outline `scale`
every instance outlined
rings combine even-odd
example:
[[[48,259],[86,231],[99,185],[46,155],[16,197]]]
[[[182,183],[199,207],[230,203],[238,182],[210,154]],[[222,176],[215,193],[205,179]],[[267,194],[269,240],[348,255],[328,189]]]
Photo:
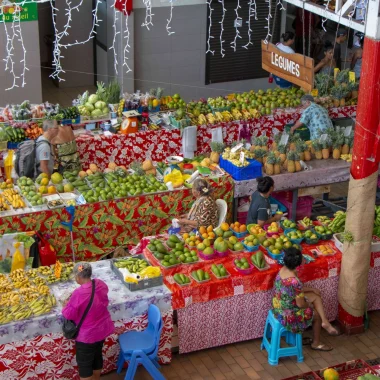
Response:
[[[123,112],[123,116],[125,117],[121,125],[120,132],[122,134],[127,134],[139,132],[138,131],[139,122],[138,119],[141,115],[141,114],[134,110],[132,110],[130,111]]]

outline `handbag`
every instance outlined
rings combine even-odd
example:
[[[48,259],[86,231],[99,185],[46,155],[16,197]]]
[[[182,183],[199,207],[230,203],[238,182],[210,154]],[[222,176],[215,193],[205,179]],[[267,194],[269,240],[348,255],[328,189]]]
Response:
[[[62,329],[64,337],[68,339],[74,339],[78,336],[80,328],[92,305],[94,297],[95,289],[95,282],[96,281],[92,280],[92,292],[90,300],[84,313],[78,325],[76,325],[74,321],[65,319],[64,317]]]

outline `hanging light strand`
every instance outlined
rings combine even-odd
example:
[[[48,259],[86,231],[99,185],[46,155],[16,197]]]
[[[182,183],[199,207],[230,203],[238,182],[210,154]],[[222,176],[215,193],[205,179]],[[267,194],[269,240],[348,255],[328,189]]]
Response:
[[[224,4],[224,0],[218,0],[222,7],[222,11],[223,13],[221,21],[219,22],[221,26],[220,39],[220,53],[223,58],[225,56],[224,52],[225,52],[223,45],[225,41],[224,39],[223,41],[224,24],[225,16],[227,9],[226,9]]]
[[[114,62],[114,70],[116,75],[118,75],[118,67],[119,65],[117,51],[116,45],[117,41],[117,36],[121,33],[117,29],[118,15],[119,13],[115,5],[117,0],[114,0],[114,4],[112,6],[114,11],[113,20],[113,40],[112,45],[109,49],[109,50],[113,50]]]
[[[173,2],[176,0],[170,0],[170,15],[167,21],[166,29],[169,36],[175,33],[176,32],[171,31],[171,27],[170,25],[172,21],[173,15],[173,10],[174,6]]]
[[[231,46],[233,49],[235,53],[236,51],[237,43],[237,39],[240,38],[242,38],[240,34],[238,24],[242,19],[239,15],[239,9],[241,8],[240,4],[240,0],[237,0],[237,5],[235,9],[236,18],[235,21],[235,36],[234,40],[231,42]]]
[[[283,5],[282,0],[278,0],[276,5],[277,7],[280,6],[280,11],[285,10],[286,10]]]
[[[252,40],[252,32],[253,32],[251,23],[252,18],[254,18],[254,20],[258,20],[257,15],[257,6],[255,0],[249,0],[249,9],[248,26],[248,39],[249,39],[247,44],[243,46],[246,50],[251,45],[253,45]]]
[[[212,1],[214,0],[208,0],[206,2],[209,8],[209,23],[208,34],[207,45],[207,49],[206,54],[211,53],[213,56],[215,52],[216,51],[212,51],[211,48],[211,39],[215,38],[211,35],[212,21],[212,11],[214,10],[212,7]]]
[[[271,10],[272,12],[271,5],[271,0],[265,0],[266,3],[268,3],[268,17],[266,18],[267,22],[267,26],[265,26],[265,29],[267,29],[267,34],[264,41],[265,44],[268,44],[269,40],[272,35],[270,31],[270,24],[272,17]]]
[[[142,22],[142,26],[148,28],[146,29],[150,30],[149,26],[153,26],[153,21],[152,23],[153,15],[154,15],[152,12],[152,0],[143,0],[144,4],[146,8],[145,20],[143,24]]]
[[[327,19],[325,16],[323,19],[322,17],[322,21],[321,25],[325,33],[326,31],[327,33],[326,27],[325,29],[325,24],[327,20]],[[325,13],[327,16],[327,11],[329,10],[330,0],[327,0],[327,2],[325,6]]]
[[[126,74],[127,74],[132,71],[128,63],[129,58],[128,57],[129,52],[130,54],[130,49],[129,51],[130,46],[129,42],[130,40],[129,21],[129,17],[128,13],[126,9],[127,0],[126,0],[124,6],[124,11],[126,15],[124,35],[125,43],[123,55],[123,67],[126,67]]]
[[[24,42],[22,33],[21,24],[21,9],[20,7],[20,11],[14,14],[15,31],[17,31],[17,36],[21,46],[23,54],[23,58],[20,62],[22,65],[22,71],[21,75],[22,81],[21,87],[24,88],[26,84],[26,71],[30,71],[29,70],[26,65],[26,53],[27,53]]]

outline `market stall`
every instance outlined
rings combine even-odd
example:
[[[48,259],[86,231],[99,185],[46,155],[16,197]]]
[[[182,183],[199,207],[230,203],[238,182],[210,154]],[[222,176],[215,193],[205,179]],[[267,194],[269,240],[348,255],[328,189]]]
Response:
[[[72,281],[62,283],[51,284],[51,291],[59,304],[50,313],[6,324],[0,326],[0,351],[1,355],[0,366],[0,377],[5,379],[28,378],[61,379],[79,379],[76,365],[74,341],[63,338],[61,331],[62,327],[61,303],[78,285]],[[154,304],[160,308],[164,323],[158,355],[161,363],[171,363],[171,340],[173,329],[173,325],[171,301],[171,293],[164,285],[134,292],[129,291],[121,282],[115,273],[111,269],[109,260],[93,263],[93,277],[103,280],[108,286],[109,290],[108,296],[110,301],[109,310],[116,327],[115,333],[107,338],[103,350],[104,365],[103,374],[115,370],[119,352],[118,335],[130,330],[144,330],[147,325],[147,312],[149,304]]]
[[[153,131],[145,131],[124,135],[98,135],[84,134],[77,137],[77,144],[84,170],[92,163],[103,169],[107,166],[109,161],[113,161],[120,165],[127,165],[136,160],[142,161],[148,156],[154,161],[161,161],[171,155],[179,155],[182,151],[182,135],[179,129],[170,130],[161,129]],[[239,128],[244,125],[248,127],[248,137],[253,136],[265,135],[271,138],[274,131],[282,131],[284,126],[297,120],[300,116],[299,108],[287,110],[279,109],[270,114],[254,119],[217,123],[219,124],[197,125],[197,146],[196,155],[210,153],[210,143],[212,139],[212,130],[222,127],[225,145],[229,145],[243,136]],[[334,119],[355,117],[356,112],[356,105],[337,108],[329,108],[330,118]],[[243,138],[248,138],[246,131]]]
[[[118,247],[138,244],[143,236],[149,236],[166,231],[170,226],[173,218],[188,211],[194,199],[191,193],[191,189],[181,188],[181,189],[156,193],[133,196],[101,202],[89,203],[75,207],[75,218],[73,226],[73,233],[75,256],[77,260],[96,260]],[[33,208],[28,208],[28,213],[21,209],[11,216],[2,216],[0,223],[0,234],[25,231],[39,231],[43,236],[56,250],[58,258],[67,261],[72,259],[70,233],[69,229],[60,223],[69,221],[69,214],[62,208],[50,210],[43,206],[45,210],[37,211],[41,207]],[[214,195],[216,199],[223,199],[227,202],[229,211],[232,211],[233,189],[233,183],[230,176],[226,175],[210,179],[215,189]]]

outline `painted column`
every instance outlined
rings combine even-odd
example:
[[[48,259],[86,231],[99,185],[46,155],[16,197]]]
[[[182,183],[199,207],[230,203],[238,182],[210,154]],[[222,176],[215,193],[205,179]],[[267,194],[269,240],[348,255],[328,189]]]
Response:
[[[364,330],[363,317],[365,311],[368,285],[368,275],[370,264],[372,233],[374,218],[374,211],[380,154],[379,136],[380,132],[380,43],[379,2],[370,1],[369,5],[361,73],[352,163],[348,199],[346,225],[346,232],[352,232],[355,242],[344,244],[338,295],[339,303],[339,312],[338,319],[344,329],[348,333],[358,333]]]

